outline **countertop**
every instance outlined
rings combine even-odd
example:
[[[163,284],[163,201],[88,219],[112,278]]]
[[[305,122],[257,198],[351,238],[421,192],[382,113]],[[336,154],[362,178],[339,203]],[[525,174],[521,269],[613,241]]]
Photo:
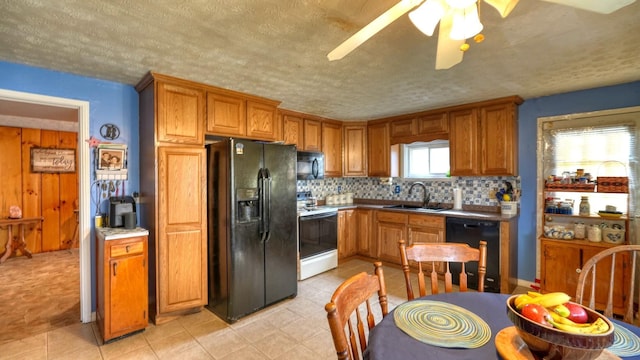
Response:
[[[101,228],[96,228],[96,235],[103,240],[113,240],[126,238],[140,236],[147,236],[149,233],[149,231],[143,228],[139,227],[132,229],[127,229],[123,227],[117,228],[99,227]]]
[[[436,211],[432,211],[419,209],[411,209],[389,208],[389,204],[367,204],[353,203],[351,204],[327,205],[318,206],[321,208],[326,207],[335,208],[339,210],[354,209],[358,208],[391,211],[438,216],[462,218],[478,219],[496,221],[510,221],[518,218],[518,214],[504,215],[499,212],[493,212],[473,210],[459,210],[449,209]]]

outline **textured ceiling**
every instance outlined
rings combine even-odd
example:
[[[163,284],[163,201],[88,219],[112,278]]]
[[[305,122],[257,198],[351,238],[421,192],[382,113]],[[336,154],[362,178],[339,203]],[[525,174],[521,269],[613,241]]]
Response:
[[[640,1],[607,16],[535,0],[522,0],[506,19],[501,19],[494,9],[483,3],[480,11],[486,39],[482,44],[472,44],[462,63],[448,70],[434,70],[437,36],[428,37],[419,32],[405,15],[341,60],[329,63],[326,54],[370,21],[395,4],[396,0],[0,0],[0,60],[25,64],[134,85],[150,70],[234,90],[282,101],[281,108],[342,120],[363,120],[512,95],[528,98],[640,80]]]

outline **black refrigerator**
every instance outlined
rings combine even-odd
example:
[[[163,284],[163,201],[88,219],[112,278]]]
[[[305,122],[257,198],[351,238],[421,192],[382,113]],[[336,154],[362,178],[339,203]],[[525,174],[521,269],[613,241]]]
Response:
[[[296,148],[292,145],[271,144],[238,139],[225,139],[207,145],[208,247],[208,269],[209,293],[207,308],[229,323],[235,322],[242,317],[286,298],[294,298],[297,294],[297,220],[296,197]]]

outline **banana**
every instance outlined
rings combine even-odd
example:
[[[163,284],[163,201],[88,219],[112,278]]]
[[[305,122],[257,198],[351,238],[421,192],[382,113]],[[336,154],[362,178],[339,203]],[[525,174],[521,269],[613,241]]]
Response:
[[[555,321],[561,324],[563,324],[576,327],[588,327],[592,325],[591,323],[576,323],[573,321],[556,313],[553,311],[549,312],[549,313],[553,319]]]
[[[553,312],[559,315],[564,318],[567,318],[571,313],[570,311],[565,305],[561,304],[554,307],[553,306],[552,312]]]
[[[589,324],[586,326],[578,326],[570,325],[556,321],[550,312],[550,316],[546,316],[546,320],[550,323],[556,328],[567,332],[579,334],[599,334],[607,332],[609,329],[609,325],[605,321],[600,318],[596,319],[593,323]],[[578,325],[584,325],[582,324],[575,324]]]
[[[525,294],[522,294],[515,298],[514,304],[517,309],[521,309],[527,301],[528,302],[532,300],[532,299],[529,295]]]
[[[528,296],[532,299],[525,299],[521,301],[516,306],[517,310],[521,310],[524,305],[531,303],[538,304],[546,308],[552,308],[559,305],[563,304],[571,300],[571,297],[565,293],[561,292],[555,292],[551,293],[544,294],[534,297]]]
[[[542,294],[538,292],[534,291],[529,291],[528,290],[527,295],[533,298],[537,297],[542,296]]]

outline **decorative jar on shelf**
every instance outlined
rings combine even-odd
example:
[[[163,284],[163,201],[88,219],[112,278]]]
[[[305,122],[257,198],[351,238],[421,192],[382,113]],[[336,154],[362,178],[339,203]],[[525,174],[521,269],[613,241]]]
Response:
[[[584,216],[588,216],[590,213],[590,206],[588,198],[588,196],[582,196],[581,199],[581,201],[579,205],[579,215]]]

